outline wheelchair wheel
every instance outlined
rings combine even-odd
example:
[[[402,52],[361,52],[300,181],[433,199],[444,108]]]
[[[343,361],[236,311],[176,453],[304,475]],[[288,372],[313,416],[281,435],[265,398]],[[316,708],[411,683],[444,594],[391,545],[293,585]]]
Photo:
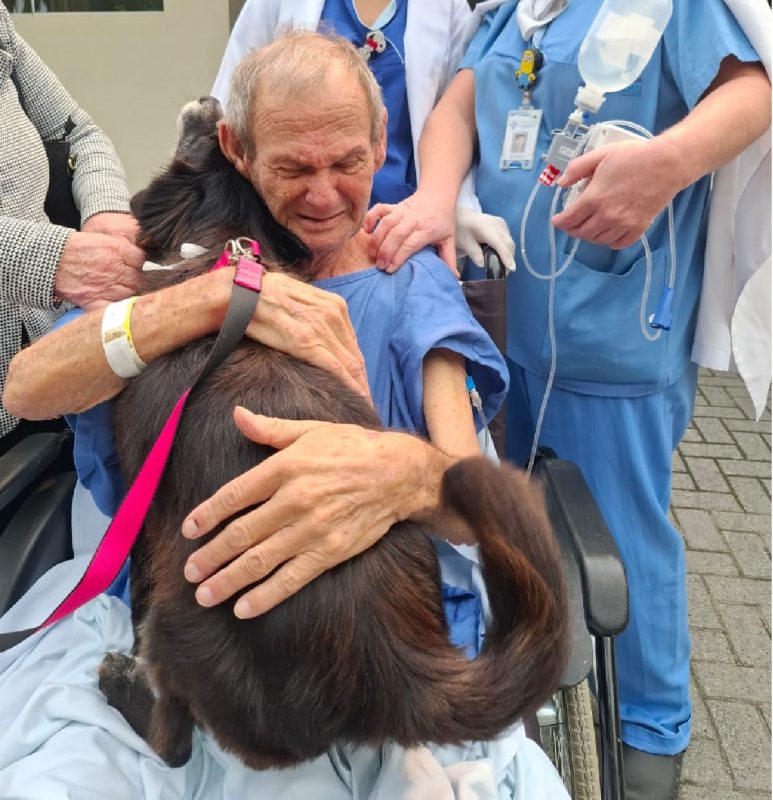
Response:
[[[559,690],[537,713],[542,745],[561,776],[572,800],[600,800],[601,794],[596,742],[588,684],[587,680],[577,685]]]

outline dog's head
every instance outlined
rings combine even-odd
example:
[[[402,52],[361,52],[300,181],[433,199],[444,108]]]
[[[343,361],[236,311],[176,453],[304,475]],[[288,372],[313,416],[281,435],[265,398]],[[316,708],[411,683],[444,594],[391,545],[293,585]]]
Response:
[[[299,265],[311,254],[298,238],[275,220],[265,203],[250,183],[241,176],[220,150],[217,133],[217,125],[222,116],[222,108],[215,98],[203,97],[184,106],[178,118],[178,144],[172,162],[145,188],[132,199],[132,210],[140,225],[138,244],[152,261],[163,263],[179,261],[181,244],[191,242],[212,250],[222,247],[227,240],[245,236],[260,241],[267,259],[280,266]]]

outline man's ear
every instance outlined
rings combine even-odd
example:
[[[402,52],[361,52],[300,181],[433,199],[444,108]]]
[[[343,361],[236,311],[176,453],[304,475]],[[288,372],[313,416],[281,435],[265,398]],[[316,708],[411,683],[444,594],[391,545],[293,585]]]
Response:
[[[218,138],[220,149],[223,154],[234,166],[241,176],[250,181],[251,179],[249,165],[246,152],[241,142],[234,132],[225,121],[221,120],[218,123]]]
[[[377,145],[376,148],[375,170],[381,169],[386,159],[387,133],[387,111],[384,107],[382,117],[382,122]]]

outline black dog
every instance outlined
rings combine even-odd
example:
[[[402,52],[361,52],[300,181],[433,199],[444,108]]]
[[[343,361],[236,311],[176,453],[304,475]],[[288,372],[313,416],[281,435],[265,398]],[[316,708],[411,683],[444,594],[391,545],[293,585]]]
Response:
[[[353,423],[378,430],[380,422],[369,404],[328,373],[245,339],[189,401],[168,466],[132,557],[137,659],[113,653],[104,658],[99,683],[107,698],[169,765],[181,765],[189,756],[194,721],[207,727],[221,746],[255,769],[289,766],[320,755],[337,742],[377,746],[391,740],[404,746],[492,739],[553,692],[565,661],[567,635],[564,592],[559,557],[539,492],[520,472],[477,458],[461,461],[443,479],[443,507],[462,518],[477,535],[492,614],[481,655],[472,662],[448,641],[436,554],[426,533],[410,522],[398,523],[370,549],[327,572],[273,610],[251,621],[234,618],[231,602],[207,610],[198,605],[182,570],[188,556],[221,529],[198,541],[185,540],[178,531],[186,513],[226,482],[272,454],[242,436],[231,421],[235,404],[269,416]],[[225,240],[245,234],[269,245],[277,261],[302,265],[306,248],[273,220],[261,200],[221,155],[213,129],[220,110],[208,100],[184,114],[180,149],[170,167],[145,190],[135,205],[145,246],[156,261],[171,257],[184,240],[221,248]],[[114,400],[114,427],[126,481],[132,481],[176,400],[207,359],[211,337],[155,361]],[[184,268],[152,275],[154,287],[199,274],[212,264],[206,256]]]

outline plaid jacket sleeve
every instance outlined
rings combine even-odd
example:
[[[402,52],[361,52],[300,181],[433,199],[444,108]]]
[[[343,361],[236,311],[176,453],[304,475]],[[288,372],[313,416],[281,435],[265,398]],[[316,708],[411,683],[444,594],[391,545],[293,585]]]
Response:
[[[77,162],[73,183],[73,194],[83,222],[96,213],[105,211],[128,212],[130,195],[122,166],[110,140],[75,102],[53,73],[26,42],[18,35],[4,6],[0,4],[0,150],[2,180],[0,199],[0,269],[3,301],[41,308],[51,307],[56,266],[71,231],[47,222],[43,210],[47,180],[47,163],[41,143],[22,139],[32,123],[42,141],[63,137],[66,119],[71,116],[75,125],[68,137]],[[28,151],[23,154],[13,151],[22,147]]]
[[[73,183],[73,192],[84,222],[96,213],[103,211],[129,211],[129,192],[124,171],[111,141],[97,126],[86,112],[79,107],[60,82],[30,46],[11,27],[11,54],[14,60],[15,78],[23,96],[23,104],[27,114],[44,141],[62,136],[67,118],[71,116],[75,125],[68,137],[73,152],[79,159]]]

